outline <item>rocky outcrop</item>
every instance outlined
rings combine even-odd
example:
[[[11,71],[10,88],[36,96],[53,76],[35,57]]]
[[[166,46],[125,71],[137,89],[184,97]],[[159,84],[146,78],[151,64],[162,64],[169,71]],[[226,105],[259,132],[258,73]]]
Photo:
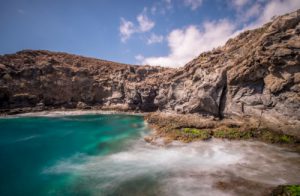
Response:
[[[142,111],[167,111],[184,114],[198,114],[223,118],[228,118],[234,116],[256,118],[261,123],[278,130],[283,130],[291,134],[300,135],[300,10],[277,18],[260,28],[244,32],[227,42],[224,46],[201,54],[182,68],[175,69],[145,66],[134,66],[55,52],[26,50],[10,55],[0,56],[0,108],[2,113],[27,108],[39,108],[40,110],[56,108],[75,108],[86,109],[91,108]]]
[[[273,129],[284,130],[292,134],[296,134],[300,135],[300,85],[299,81],[300,67],[300,10],[277,18],[271,22],[258,29],[244,32],[235,38],[228,41],[224,46],[202,54],[193,60],[169,78],[159,90],[158,96],[154,100],[160,110],[166,110],[175,111],[181,113],[200,113],[206,115],[212,115],[221,117],[240,116],[250,116],[260,120]]]
[[[42,51],[25,50],[12,55],[5,55],[0,57],[0,107],[2,112],[9,111],[16,109],[23,109],[27,107],[44,109],[59,108],[72,108],[87,109],[93,107],[105,109],[139,110],[140,111],[155,111],[157,108],[153,103],[158,90],[157,84],[169,73],[170,69],[146,66],[136,66],[117,63],[61,53]]]

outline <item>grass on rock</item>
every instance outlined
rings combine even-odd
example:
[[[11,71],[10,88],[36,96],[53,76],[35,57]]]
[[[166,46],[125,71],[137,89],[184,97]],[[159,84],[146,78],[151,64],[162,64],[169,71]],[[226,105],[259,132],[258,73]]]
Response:
[[[281,185],[279,186],[275,189],[274,190],[272,194],[272,196],[300,196],[300,185]]]
[[[270,143],[287,144],[293,144],[298,142],[295,137],[267,130],[261,130],[251,129],[245,130],[238,128],[234,127],[234,128],[225,127],[213,129],[209,129],[187,128],[188,127],[182,128],[175,128],[171,126],[169,127],[163,127],[159,130],[161,130],[160,135],[168,137],[169,139],[178,140],[185,142],[190,142],[198,140],[207,140],[213,137],[216,138],[226,139],[233,140],[247,140],[254,139]]]

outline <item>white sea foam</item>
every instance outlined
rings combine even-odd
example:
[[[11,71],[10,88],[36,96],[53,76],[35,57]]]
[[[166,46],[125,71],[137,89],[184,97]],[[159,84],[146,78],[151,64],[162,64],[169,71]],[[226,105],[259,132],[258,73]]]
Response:
[[[144,115],[144,113],[129,112],[113,111],[95,110],[68,110],[62,111],[58,110],[56,111],[47,111],[37,112],[33,112],[18,114],[15,115],[3,116],[4,118],[11,117],[22,117],[26,116],[33,117],[37,116],[48,117],[55,117],[74,116],[80,115],[95,114],[117,114],[136,115]]]
[[[33,135],[25,137],[15,140],[15,142],[22,142],[34,139],[38,137],[40,137],[40,135]]]
[[[300,173],[300,158],[299,154],[288,152],[284,149],[264,144],[260,142],[230,141],[232,142],[217,140],[206,142],[196,142],[188,144],[184,144],[176,142],[164,147],[148,144],[140,140],[129,150],[105,156],[83,156],[82,154],[78,163],[78,156],[60,162],[44,171],[46,174],[74,174],[81,177],[79,183],[86,184],[83,187],[96,195],[100,192],[104,193],[115,191],[114,193],[125,190],[130,195],[134,195],[134,190],[125,188],[131,183],[139,184],[146,179],[151,179],[155,184],[155,189],[149,185],[149,189],[144,190],[143,195],[149,195],[153,194],[166,195],[237,195],[242,191],[247,191],[251,194],[255,194],[267,187],[285,183],[300,183],[299,175]],[[231,183],[237,181],[242,184],[225,190],[220,189],[217,185],[219,181]],[[254,183],[258,184],[256,189],[252,190],[248,188]],[[154,190],[159,192],[153,193]]]

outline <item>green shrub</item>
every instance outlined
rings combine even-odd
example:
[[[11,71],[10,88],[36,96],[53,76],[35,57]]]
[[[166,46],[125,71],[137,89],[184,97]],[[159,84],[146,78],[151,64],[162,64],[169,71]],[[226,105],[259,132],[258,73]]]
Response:
[[[300,185],[287,185],[286,187],[287,193],[288,191],[291,195],[292,196],[300,196]]]
[[[300,185],[281,185],[277,187],[273,190],[272,195],[273,196],[300,196]]]

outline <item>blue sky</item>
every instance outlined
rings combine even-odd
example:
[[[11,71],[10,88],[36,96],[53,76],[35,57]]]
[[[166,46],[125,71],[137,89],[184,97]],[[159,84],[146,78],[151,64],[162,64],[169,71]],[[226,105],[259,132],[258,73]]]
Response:
[[[273,15],[278,15],[295,10],[300,8],[300,0],[153,0],[66,0],[1,0],[0,13],[0,54],[12,53],[24,49],[41,49],[65,52],[132,64],[147,64],[177,67],[181,66],[202,52],[224,44],[226,40],[244,29],[251,29],[269,21]]]

